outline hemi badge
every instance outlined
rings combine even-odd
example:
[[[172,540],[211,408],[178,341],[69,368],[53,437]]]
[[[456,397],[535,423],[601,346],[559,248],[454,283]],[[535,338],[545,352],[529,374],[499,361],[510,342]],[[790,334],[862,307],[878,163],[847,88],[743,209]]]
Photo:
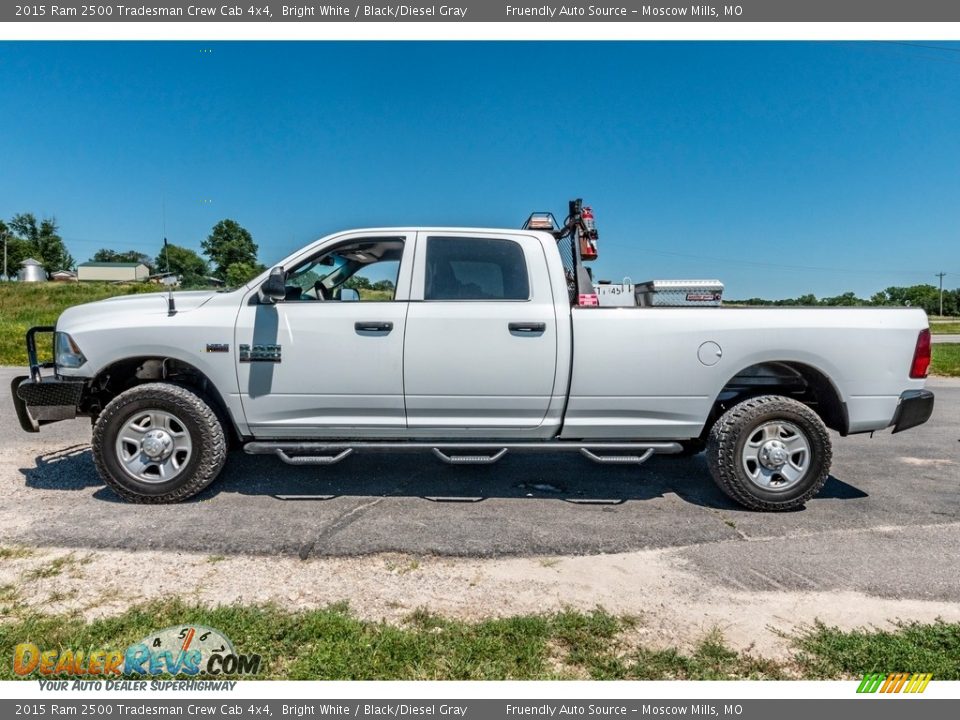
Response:
[[[208,343],[206,346],[206,352],[211,353],[215,352],[220,353],[224,353],[229,351],[229,344],[223,343]]]
[[[238,360],[242,363],[255,362],[266,362],[277,363],[281,362],[281,345],[269,344],[240,344],[238,348],[239,352]]]

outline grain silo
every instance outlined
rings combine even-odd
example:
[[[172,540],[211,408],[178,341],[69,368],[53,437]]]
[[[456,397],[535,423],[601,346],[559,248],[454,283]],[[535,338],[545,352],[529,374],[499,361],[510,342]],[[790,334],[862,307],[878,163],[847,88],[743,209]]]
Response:
[[[21,263],[21,267],[17,275],[19,282],[45,282],[47,277],[42,264],[33,258],[27,258]]]

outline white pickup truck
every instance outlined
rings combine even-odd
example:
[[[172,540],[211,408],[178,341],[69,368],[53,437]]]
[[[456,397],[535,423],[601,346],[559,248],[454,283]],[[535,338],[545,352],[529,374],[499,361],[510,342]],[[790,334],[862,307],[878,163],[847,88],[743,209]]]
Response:
[[[13,383],[14,404],[24,430],[79,415],[92,417],[94,461],[105,482],[130,502],[173,503],[196,494],[217,478],[230,445],[299,465],[330,465],[357,451],[429,450],[449,464],[492,463],[508,452],[578,453],[600,463],[640,463],[653,455],[706,451],[710,471],[721,489],[739,503],[757,510],[786,510],[800,506],[819,491],[830,473],[831,429],[842,436],[893,428],[894,433],[926,422],[933,409],[933,394],[923,388],[931,353],[926,315],[920,309],[758,309],[699,307],[581,307],[553,232],[533,230],[401,227],[342,232],[317,240],[238,290],[127,296],[69,308],[53,327],[32,328],[26,337],[32,372]],[[54,362],[37,363],[36,334],[54,332]]]

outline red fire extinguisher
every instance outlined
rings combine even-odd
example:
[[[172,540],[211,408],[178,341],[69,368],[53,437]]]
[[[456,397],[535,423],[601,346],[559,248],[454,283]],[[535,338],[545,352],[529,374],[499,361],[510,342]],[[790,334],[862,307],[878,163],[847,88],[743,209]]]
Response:
[[[591,207],[583,207],[581,214],[582,226],[580,237],[580,252],[582,261],[591,261],[597,259],[598,255],[598,248],[597,246],[598,234],[596,227],[595,218]]]

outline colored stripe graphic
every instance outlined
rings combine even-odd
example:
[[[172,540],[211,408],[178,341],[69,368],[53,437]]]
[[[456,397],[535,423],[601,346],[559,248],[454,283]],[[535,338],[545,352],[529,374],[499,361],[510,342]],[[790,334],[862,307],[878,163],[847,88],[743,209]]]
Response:
[[[932,674],[928,673],[924,674],[913,674],[910,682],[904,692],[911,693],[922,693],[932,678]]]
[[[858,693],[875,693],[880,686],[881,682],[885,679],[886,675],[879,673],[870,673],[865,675],[860,685],[857,690]]]
[[[932,674],[928,673],[867,673],[863,678],[856,691],[858,693],[883,693],[888,694],[904,692],[914,694],[923,693],[932,678]]]
[[[897,673],[899,674],[894,674],[891,686],[887,691],[889,693],[899,693],[904,684],[909,676],[907,673]]]

